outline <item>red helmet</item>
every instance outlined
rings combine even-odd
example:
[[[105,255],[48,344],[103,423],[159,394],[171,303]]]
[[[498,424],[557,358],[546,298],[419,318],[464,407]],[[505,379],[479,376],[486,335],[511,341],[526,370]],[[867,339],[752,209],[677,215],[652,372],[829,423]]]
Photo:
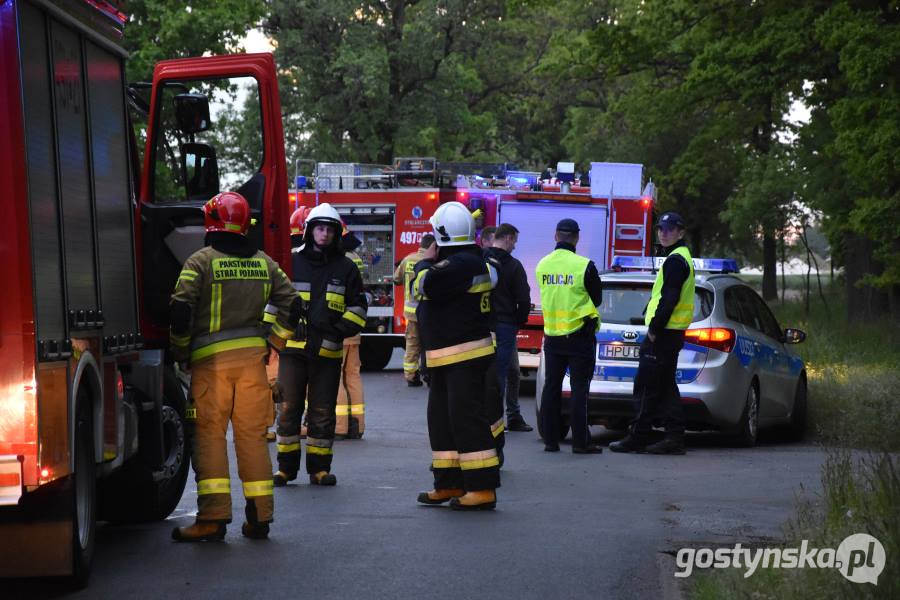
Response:
[[[290,220],[290,236],[299,235],[303,235],[305,227],[305,222],[308,215],[311,210],[311,207],[301,206],[296,209],[292,214]]]
[[[217,232],[222,231],[245,235],[249,227],[250,221],[250,210],[247,201],[241,194],[234,192],[222,192],[213,197],[203,206],[205,232]]]

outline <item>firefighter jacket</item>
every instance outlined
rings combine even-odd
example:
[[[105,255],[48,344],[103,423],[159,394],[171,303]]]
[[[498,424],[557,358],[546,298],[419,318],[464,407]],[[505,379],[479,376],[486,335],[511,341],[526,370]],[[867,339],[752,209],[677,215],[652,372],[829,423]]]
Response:
[[[356,264],[341,251],[334,248],[327,248],[321,252],[316,250],[310,242],[292,251],[293,287],[307,304],[306,319],[306,335],[301,339],[288,340],[284,351],[340,360],[342,356],[342,345],[344,338],[352,337],[361,331],[366,324],[367,303],[359,270]]]
[[[361,257],[355,252],[351,250],[345,251],[345,256],[351,260],[357,267],[363,281],[365,281],[368,269],[367,266]],[[357,333],[355,336],[349,337],[344,339],[344,344],[361,344],[361,334]]]
[[[248,252],[241,255],[230,254],[209,245],[190,256],[184,264],[171,299],[173,316],[169,339],[176,360],[190,359],[192,364],[229,350],[255,347],[266,348],[265,332],[260,326],[260,318],[267,304],[274,307],[272,333],[283,339],[292,338],[299,312],[292,306],[297,296],[288,279],[277,263],[262,251]]]
[[[417,321],[416,310],[418,305],[418,301],[409,289],[413,279],[416,265],[422,258],[424,250],[421,248],[415,252],[408,255],[401,260],[394,273],[393,278],[395,285],[403,285],[404,293],[404,317],[409,321]]]
[[[491,291],[497,284],[497,269],[483,259],[480,249],[474,245],[441,248],[440,262],[420,261],[416,267],[412,289],[419,302],[419,324],[422,343],[425,349],[427,367],[438,367],[461,362],[493,354],[494,350],[490,331]]]

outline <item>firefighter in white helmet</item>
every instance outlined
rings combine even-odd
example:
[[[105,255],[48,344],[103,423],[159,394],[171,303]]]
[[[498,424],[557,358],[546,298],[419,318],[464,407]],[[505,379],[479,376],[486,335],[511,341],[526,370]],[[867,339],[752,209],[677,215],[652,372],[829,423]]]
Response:
[[[449,501],[452,508],[458,510],[494,509],[496,502],[496,488],[500,485],[498,457],[488,418],[486,391],[494,350],[489,327],[490,294],[497,281],[496,269],[484,261],[480,248],[475,245],[475,222],[467,208],[457,201],[441,205],[431,219],[437,244],[429,247],[416,267],[416,276],[410,287],[418,301],[420,332],[431,379],[427,412],[429,435],[432,451],[433,490],[419,494],[418,501],[424,504],[439,504]]]
[[[328,202],[314,207],[307,216],[302,246],[292,250],[293,286],[307,303],[307,327],[305,336],[288,341],[280,357],[278,378],[283,394],[276,432],[278,470],[273,476],[274,486],[282,486],[296,478],[300,465],[301,447],[299,431],[308,389],[308,428],[306,440],[306,468],[313,485],[336,485],[336,476],[330,472],[336,423],[335,411],[342,361],[343,339],[358,334],[365,325],[367,304],[359,271],[353,261],[346,257],[341,247],[342,223],[336,210]]]

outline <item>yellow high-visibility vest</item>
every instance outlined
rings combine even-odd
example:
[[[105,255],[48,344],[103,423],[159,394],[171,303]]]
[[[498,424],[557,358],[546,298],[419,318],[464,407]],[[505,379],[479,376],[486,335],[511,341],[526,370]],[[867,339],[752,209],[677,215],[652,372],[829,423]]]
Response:
[[[695,283],[694,271],[691,254],[686,246],[680,246],[670,253],[682,256],[686,261],[689,268],[689,275],[682,285],[679,300],[668,321],[665,325],[665,329],[684,330],[689,327],[693,319]],[[663,269],[659,268],[651,292],[651,296],[645,315],[645,325],[649,325],[656,312],[661,296],[664,279]]]
[[[575,332],[583,326],[585,318],[594,318],[600,321],[598,312],[584,285],[584,275],[590,260],[566,249],[557,249],[541,259],[536,268],[536,277],[540,289],[541,303],[545,335],[554,336],[566,335]]]

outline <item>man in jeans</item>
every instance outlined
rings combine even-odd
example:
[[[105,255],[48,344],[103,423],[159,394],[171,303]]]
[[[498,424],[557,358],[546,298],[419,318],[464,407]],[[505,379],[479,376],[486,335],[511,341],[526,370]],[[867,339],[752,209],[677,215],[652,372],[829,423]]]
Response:
[[[500,264],[498,285],[491,293],[492,316],[496,338],[496,371],[501,398],[505,396],[507,421],[506,429],[510,431],[532,431],[532,427],[526,423],[521,414],[518,399],[519,368],[517,349],[517,336],[518,328],[526,323],[530,309],[530,289],[525,271],[520,261],[510,255],[515,248],[519,232],[512,224],[502,223],[495,231],[491,248],[485,250],[486,257],[493,258]]]

